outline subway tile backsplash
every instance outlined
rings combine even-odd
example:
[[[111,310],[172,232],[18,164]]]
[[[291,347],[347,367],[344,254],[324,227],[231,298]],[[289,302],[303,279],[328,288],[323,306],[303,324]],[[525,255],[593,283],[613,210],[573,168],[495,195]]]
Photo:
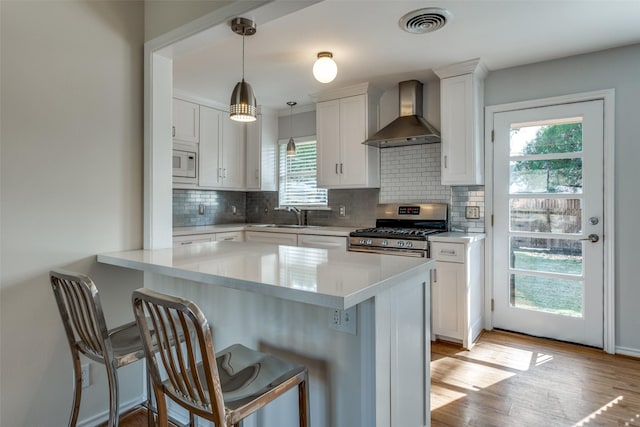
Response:
[[[381,203],[398,202],[424,202],[422,201],[450,203],[451,187],[440,185],[440,144],[425,144],[418,145],[381,149],[381,184],[380,199]]]
[[[312,225],[326,225],[352,227],[367,227],[375,225],[375,207],[378,203],[403,202],[422,202],[447,203],[450,207],[450,229],[468,232],[484,232],[485,206],[484,186],[445,186],[440,184],[440,144],[426,144],[403,147],[381,149],[381,189],[369,189],[329,190],[328,201],[330,210],[312,211],[308,212],[308,223]],[[296,219],[293,213],[274,209],[278,207],[278,192],[242,192],[199,190],[177,190],[173,191],[173,227],[230,223],[265,223],[294,224]],[[478,206],[480,214],[480,219],[465,219],[466,206]],[[339,206],[345,206],[345,217],[339,216]],[[204,213],[199,213],[200,205],[204,206]]]
[[[440,184],[441,166],[441,143],[381,149],[381,182],[380,199],[381,203],[402,202],[422,202],[447,203],[450,207],[450,229],[468,232],[484,232],[484,186],[448,186]],[[465,212],[467,206],[479,206],[480,214],[480,219],[466,219]]]
[[[195,190],[173,189],[173,227],[219,224],[238,223],[246,223],[246,193],[242,192],[223,191]],[[203,210],[199,210],[201,205]]]

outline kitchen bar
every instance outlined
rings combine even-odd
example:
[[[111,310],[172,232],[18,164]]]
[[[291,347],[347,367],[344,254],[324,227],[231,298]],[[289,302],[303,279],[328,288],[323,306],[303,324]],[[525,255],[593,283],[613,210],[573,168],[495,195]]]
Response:
[[[213,242],[170,249],[125,251],[98,255],[98,262],[144,271],[145,287],[191,299],[199,305],[213,325],[215,346],[220,349],[236,341],[308,365],[310,373],[310,389],[311,425],[379,427],[429,426],[430,295],[429,278],[435,262],[428,259],[348,252],[343,249],[322,249],[242,242]],[[246,422],[245,427],[268,425],[295,426],[295,395],[279,404]]]

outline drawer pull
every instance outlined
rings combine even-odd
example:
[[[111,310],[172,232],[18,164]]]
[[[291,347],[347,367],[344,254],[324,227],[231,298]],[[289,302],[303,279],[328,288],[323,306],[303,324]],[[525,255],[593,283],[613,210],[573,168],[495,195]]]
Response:
[[[445,255],[456,255],[456,251],[451,249],[442,249],[441,251],[440,249],[440,254]]]

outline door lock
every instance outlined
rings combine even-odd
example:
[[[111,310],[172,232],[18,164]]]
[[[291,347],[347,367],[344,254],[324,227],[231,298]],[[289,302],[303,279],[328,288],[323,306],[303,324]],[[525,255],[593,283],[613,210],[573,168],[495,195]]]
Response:
[[[587,238],[577,239],[583,241],[587,241],[587,240],[593,243],[595,243],[599,241],[599,236],[596,234],[591,234],[586,237]]]

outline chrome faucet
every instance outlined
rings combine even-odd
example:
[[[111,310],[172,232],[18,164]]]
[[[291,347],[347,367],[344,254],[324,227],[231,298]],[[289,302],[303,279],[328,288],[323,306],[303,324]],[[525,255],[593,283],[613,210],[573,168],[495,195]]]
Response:
[[[297,225],[303,225],[302,220],[302,210],[294,206],[288,206],[284,209],[295,214],[296,216]]]

